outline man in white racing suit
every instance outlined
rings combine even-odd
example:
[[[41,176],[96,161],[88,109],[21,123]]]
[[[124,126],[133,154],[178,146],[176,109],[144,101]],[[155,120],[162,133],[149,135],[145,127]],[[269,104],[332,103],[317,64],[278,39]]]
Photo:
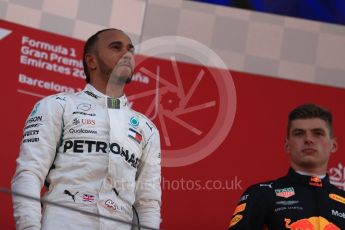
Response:
[[[133,46],[128,36],[122,31],[115,29],[107,29],[98,32],[89,38],[85,44],[83,57],[84,69],[88,83],[83,91],[73,94],[63,93],[47,97],[37,103],[26,122],[15,174],[12,183],[12,191],[35,197],[40,198],[41,189],[46,181],[49,187],[44,196],[46,200],[70,207],[124,221],[137,223],[154,228],[159,228],[160,222],[161,189],[160,184],[161,176],[160,141],[159,132],[151,121],[143,115],[131,109],[123,92],[124,87],[130,80],[134,69]],[[131,229],[131,225],[74,211],[44,203],[42,211],[40,202],[13,195],[14,214],[17,229]],[[133,218],[135,212],[137,212],[137,218]]]

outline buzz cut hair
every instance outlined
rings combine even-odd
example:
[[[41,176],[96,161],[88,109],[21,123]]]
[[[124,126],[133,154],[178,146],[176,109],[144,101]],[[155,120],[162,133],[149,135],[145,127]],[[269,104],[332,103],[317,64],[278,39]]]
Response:
[[[331,112],[327,109],[315,104],[310,103],[308,104],[303,104],[297,107],[290,112],[288,116],[287,135],[287,137],[289,137],[291,126],[292,121],[299,119],[306,119],[317,118],[321,119],[325,121],[329,130],[330,135],[333,139],[333,127],[332,120],[333,120]]]

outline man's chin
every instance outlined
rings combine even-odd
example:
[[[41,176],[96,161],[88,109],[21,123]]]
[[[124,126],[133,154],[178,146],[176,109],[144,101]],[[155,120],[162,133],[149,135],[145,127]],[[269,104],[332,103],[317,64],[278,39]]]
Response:
[[[109,79],[108,83],[113,84],[128,84],[131,80],[131,74],[130,76],[128,75],[124,75],[120,76],[111,76]]]
[[[124,83],[125,83],[132,77],[133,73],[132,69],[128,68],[120,68],[122,69],[117,69],[117,71],[113,71],[111,75],[111,79],[117,80],[115,79],[117,79],[123,82]]]
[[[317,167],[321,164],[315,159],[310,158],[308,159],[303,160],[305,161],[300,162],[300,166],[306,169],[312,169]]]
[[[115,67],[113,70],[113,74],[114,74],[118,76],[129,76],[133,74],[133,68],[132,68],[128,66],[118,66],[120,67]]]

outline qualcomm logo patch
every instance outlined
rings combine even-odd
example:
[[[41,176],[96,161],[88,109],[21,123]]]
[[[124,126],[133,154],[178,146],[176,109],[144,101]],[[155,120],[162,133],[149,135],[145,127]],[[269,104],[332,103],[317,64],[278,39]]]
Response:
[[[11,33],[13,31],[5,29],[4,28],[0,28],[0,40],[1,40]]]

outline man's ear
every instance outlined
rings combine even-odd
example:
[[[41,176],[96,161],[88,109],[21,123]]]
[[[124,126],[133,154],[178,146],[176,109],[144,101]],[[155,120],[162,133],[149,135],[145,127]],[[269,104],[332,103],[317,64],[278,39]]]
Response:
[[[90,71],[91,70],[95,70],[97,67],[97,63],[94,55],[92,54],[86,54],[85,56],[85,60],[87,65]]]
[[[285,139],[284,147],[286,152],[289,153],[290,151],[290,147],[288,142],[288,138]]]
[[[332,153],[336,152],[338,148],[338,144],[336,138],[333,138],[331,144],[330,148],[330,152]]]

